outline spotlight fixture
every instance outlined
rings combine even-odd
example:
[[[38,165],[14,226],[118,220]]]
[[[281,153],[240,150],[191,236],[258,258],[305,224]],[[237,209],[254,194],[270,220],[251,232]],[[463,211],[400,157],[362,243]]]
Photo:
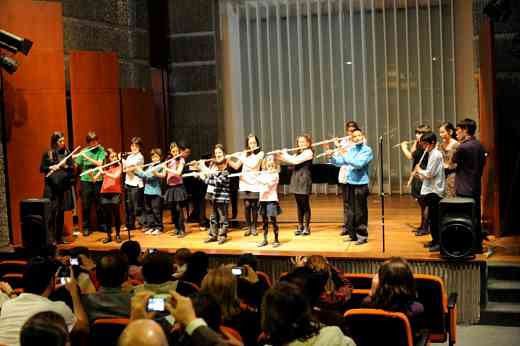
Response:
[[[28,54],[33,44],[33,42],[29,40],[15,35],[4,30],[0,30],[0,48],[3,48],[14,53],[20,52],[25,55],[29,55]]]
[[[2,68],[7,72],[10,74],[13,74],[18,68],[18,62],[11,58],[6,56],[1,56],[0,54],[0,68]]]
[[[510,5],[509,0],[492,0],[484,7],[483,13],[487,15],[492,21],[497,22],[505,22],[511,15],[511,9]]]

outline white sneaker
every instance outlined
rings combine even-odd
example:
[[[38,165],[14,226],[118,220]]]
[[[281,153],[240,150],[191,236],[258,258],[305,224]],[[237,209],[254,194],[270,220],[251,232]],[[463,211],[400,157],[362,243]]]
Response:
[[[160,229],[155,229],[150,233],[153,235],[158,235],[162,234],[162,230]]]
[[[149,228],[147,229],[146,229],[144,233],[145,235],[149,235],[152,234],[152,233],[154,230],[150,228]]]

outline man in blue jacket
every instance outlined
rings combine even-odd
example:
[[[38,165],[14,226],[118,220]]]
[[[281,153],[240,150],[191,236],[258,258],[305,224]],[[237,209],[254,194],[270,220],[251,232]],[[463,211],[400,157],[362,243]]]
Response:
[[[369,177],[368,173],[369,165],[373,158],[373,153],[371,148],[365,144],[363,133],[360,129],[355,129],[352,133],[351,141],[355,144],[347,150],[340,147],[330,159],[331,163],[337,166],[345,165],[349,166],[346,182],[346,191],[348,204],[347,209],[347,241],[355,241],[356,246],[367,243],[368,235],[367,222],[368,224],[368,214],[367,199],[369,192],[368,184],[369,182]],[[329,155],[332,155],[332,151],[329,151]]]

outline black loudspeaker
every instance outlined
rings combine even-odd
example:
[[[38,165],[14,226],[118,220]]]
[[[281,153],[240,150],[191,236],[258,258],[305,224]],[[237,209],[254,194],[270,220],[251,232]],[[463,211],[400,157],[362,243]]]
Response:
[[[470,198],[453,197],[455,198],[446,198],[441,200],[439,206],[439,236],[441,256],[450,259],[463,259],[472,257],[478,242],[477,236],[475,232],[474,218],[474,209],[475,200]]]
[[[52,245],[54,241],[54,237],[50,226],[51,212],[51,203],[49,199],[43,199],[33,198],[20,201],[20,207],[21,229],[23,246],[27,249],[43,249]]]

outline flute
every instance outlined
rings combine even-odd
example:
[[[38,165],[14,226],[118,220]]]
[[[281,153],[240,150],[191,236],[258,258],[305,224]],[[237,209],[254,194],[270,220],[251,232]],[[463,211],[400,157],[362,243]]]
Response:
[[[46,174],[46,178],[50,176],[58,170],[62,165],[66,163],[66,161],[72,157],[76,151],[80,149],[81,147],[82,146],[78,146],[68,155],[63,159],[56,165],[56,169],[52,169]]]
[[[411,184],[413,180],[413,178],[417,170],[420,166],[427,152],[426,150],[425,150],[422,155],[419,162],[418,163],[414,168],[411,173],[411,174],[407,183],[407,187],[409,187]]]
[[[224,157],[227,159],[236,156],[242,153],[247,153],[252,152],[260,148],[258,147],[254,147],[256,148],[244,150],[229,154]]]
[[[403,142],[400,142],[400,143],[393,145],[392,148],[396,148],[400,147]],[[416,140],[410,140],[406,141],[403,141],[408,144],[414,144],[412,143],[416,142]]]
[[[252,174],[257,175],[263,173],[278,173],[278,171],[274,170],[266,170],[262,171],[256,171],[242,172],[230,174],[227,176],[231,178],[234,177],[240,177],[240,176]]]
[[[268,152],[266,155],[270,155],[277,154],[284,152],[284,151],[289,152],[295,151],[309,149],[306,147],[295,147],[293,148],[285,149],[281,149]]]
[[[101,170],[106,167],[108,167],[117,163],[120,163],[121,161],[121,159],[117,160],[103,165],[101,166],[95,167],[81,173],[80,176],[81,177],[88,174],[95,172],[97,170]]]
[[[340,141],[345,139],[349,136],[346,136],[338,138],[337,137],[330,139],[317,142],[314,143],[310,146],[312,147],[321,145],[326,144],[337,141]]]
[[[326,152],[322,152],[324,153],[321,153],[315,156],[315,158],[320,158],[326,156],[327,156],[328,153]],[[339,151],[342,148],[337,148],[332,150],[332,154],[333,154]]]
[[[164,165],[180,157],[182,155],[180,154],[179,154],[167,160],[162,162],[152,162],[145,164],[137,166],[135,166],[132,168],[138,169],[142,169],[149,166],[154,165]],[[128,172],[128,169],[127,169],[122,172]]]
[[[87,148],[83,150],[80,153],[73,155],[77,157],[78,156],[85,154],[85,153],[95,149],[99,147],[101,145],[99,144],[96,145],[92,147]]]

